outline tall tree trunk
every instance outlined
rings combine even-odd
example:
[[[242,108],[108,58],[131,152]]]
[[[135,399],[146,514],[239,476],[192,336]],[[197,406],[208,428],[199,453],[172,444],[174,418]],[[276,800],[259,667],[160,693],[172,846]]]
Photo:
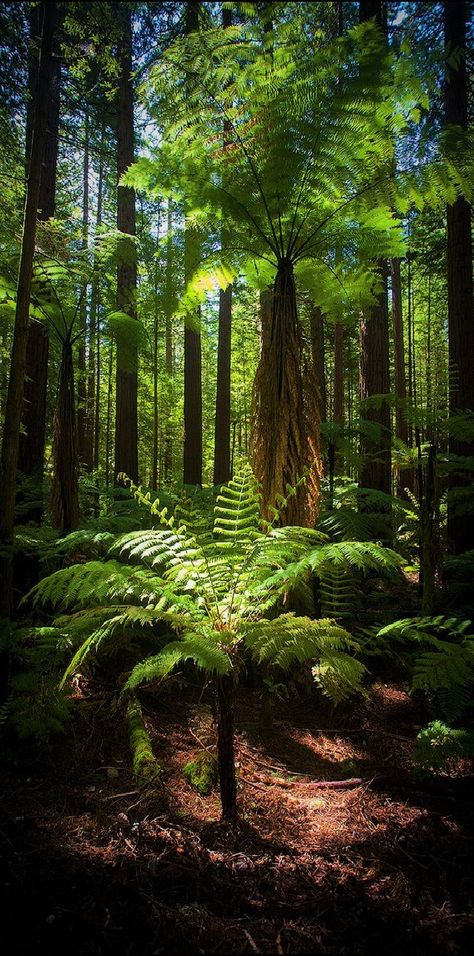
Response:
[[[406,445],[409,445],[410,437],[407,419],[407,386],[405,366],[405,352],[402,301],[400,258],[392,258],[391,264],[392,312],[392,324],[393,336],[395,393],[397,400],[395,426],[397,438]],[[404,495],[406,487],[411,492],[414,487],[414,470],[410,468],[398,472],[397,483],[399,495]]]
[[[77,439],[79,460],[88,472],[92,470],[92,447],[90,441],[90,427],[87,422],[89,417],[86,363],[86,350],[88,290],[87,285],[81,299],[79,314],[79,320],[81,335],[78,353],[78,398],[77,421]],[[82,245],[82,250],[85,255],[88,247],[89,227],[89,116],[86,108],[84,128],[83,192]]]
[[[55,20],[55,3],[42,3],[40,15],[42,25],[40,58],[32,140],[30,164],[26,196],[20,261],[17,288],[15,319],[8,388],[6,402],[1,458],[0,541],[3,553],[8,555],[1,559],[1,613],[8,615],[12,608],[12,573],[11,548],[13,543],[15,498],[21,418],[22,414],[29,319],[29,313],[41,175],[47,121],[48,101],[51,85],[53,40]]]
[[[201,486],[202,482],[202,371],[201,338],[199,330],[200,315],[198,311],[194,316],[187,316],[184,337],[184,435],[183,478],[184,484]],[[200,253],[198,238],[188,227],[185,232],[185,281],[189,280],[199,262]],[[186,8],[186,33],[190,34],[199,30],[199,4],[188,2]]]
[[[18,468],[23,475],[34,480],[36,502],[25,514],[25,520],[40,521],[43,515],[42,494],[46,424],[46,410],[49,343],[49,331],[43,323],[35,319],[30,322],[27,341],[24,392],[24,403],[22,420],[24,428],[20,436]],[[54,3],[51,10],[53,38],[45,107],[44,149],[38,200],[38,220],[46,221],[55,215],[56,184],[60,98],[61,64],[58,32],[61,16]],[[38,78],[38,61],[41,3],[30,9],[30,49],[28,87],[29,91],[26,138],[26,166],[28,175],[31,151],[36,94],[35,90]]]
[[[123,343],[120,336],[117,342],[115,444],[115,480],[119,473],[126,473],[133,481],[138,482],[138,430],[137,387],[138,351],[136,343]],[[118,54],[120,72],[117,107],[117,170],[118,180],[134,161],[134,129],[132,67],[132,28],[130,4],[116,4],[114,6],[120,19],[121,31]],[[117,273],[117,309],[136,319],[137,264],[135,243],[123,237],[119,245],[119,263]],[[126,236],[136,236],[135,192],[132,188],[119,185],[117,195],[117,228]]]
[[[230,423],[231,401],[231,335],[232,313],[232,288],[230,284],[226,290],[220,290],[219,303],[217,372],[215,431],[214,471],[213,480],[214,485],[218,485],[228,482],[231,476],[230,461]],[[232,18],[231,11],[224,9],[222,13],[222,25],[224,29],[232,25]],[[224,149],[229,140],[230,124],[226,119],[224,123],[223,140]],[[228,236],[224,227],[222,231],[222,248],[225,253]]]
[[[172,422],[171,418],[173,403],[173,342],[172,325],[173,303],[173,240],[172,236],[173,220],[173,213],[172,200],[168,198],[167,219],[166,275],[165,280],[165,361],[167,390],[166,419],[164,431],[164,479],[165,483],[171,482],[173,467],[173,445]]]
[[[326,421],[327,417],[327,398],[325,364],[325,352],[324,329],[323,315],[320,308],[312,303],[310,305],[310,323],[312,360],[317,389],[318,417],[320,423]]]
[[[360,394],[362,403],[374,395],[388,394],[390,390],[388,313],[387,298],[387,265],[385,260],[378,260],[378,271],[383,290],[378,293],[376,303],[363,318],[360,330]],[[390,406],[383,400],[378,407],[366,407],[362,404],[362,413],[369,426],[373,424],[377,427],[378,436],[374,444],[367,435],[363,437],[362,448],[364,459],[360,476],[360,485],[390,494],[391,490],[391,423]],[[382,31],[386,32],[385,10],[381,0],[359,0],[359,19],[363,22],[375,17],[376,22]]]
[[[321,468],[319,453],[319,430],[317,392],[313,367],[303,368],[302,342],[297,313],[296,290],[292,264],[283,258],[279,264],[272,294],[267,296],[271,314],[262,313],[262,349],[254,384],[251,447],[251,456],[255,475],[261,484],[263,517],[270,520],[273,516],[272,508],[281,506],[283,498],[288,500],[279,518],[283,523],[313,527],[319,503]],[[294,490],[288,493],[288,487]]]
[[[74,369],[71,343],[68,337],[63,343],[59,378],[57,402],[53,425],[53,476],[51,502],[51,508],[53,525],[64,534],[76,528],[79,520],[79,492],[77,468],[78,457],[77,448],[77,433],[74,388]]]
[[[464,198],[459,198],[447,208],[448,329],[450,373],[450,415],[468,410],[474,411],[474,312],[472,258],[471,212],[469,204]],[[446,65],[445,115],[447,124],[455,124],[467,129],[468,123],[468,87],[466,61],[466,26],[468,5],[462,0],[452,0],[444,3],[445,44],[450,53],[455,49],[461,56],[456,68]],[[474,513],[471,490],[469,511],[464,507],[465,497],[460,489],[473,481],[468,472],[463,472],[462,464],[451,480],[448,502],[448,536],[450,550],[457,555],[474,547]],[[450,453],[454,456],[474,456],[474,441],[460,441],[453,438],[450,442]]]
[[[99,466],[100,436],[100,393],[101,359],[100,308],[100,278],[97,272],[97,263],[94,261],[94,274],[92,284],[90,314],[91,338],[95,335],[95,359],[91,386],[95,396],[91,396],[91,404],[94,408],[93,423],[93,468],[97,473]],[[99,166],[97,203],[96,222],[96,242],[99,230],[102,224],[104,168],[103,152],[104,138],[104,131],[102,131],[101,140],[101,148]]]
[[[371,405],[364,407],[364,401],[378,395],[388,395],[390,390],[388,318],[387,301],[387,279],[385,262],[381,262],[379,266],[384,289],[378,294],[378,300],[361,322],[360,337],[360,394],[364,419],[368,426],[368,434],[363,437],[362,447],[364,458],[360,476],[360,485],[365,488],[370,488],[390,494],[391,490],[391,420],[389,404],[383,400],[375,407]],[[375,426],[377,433],[373,438],[370,434],[370,426]]]

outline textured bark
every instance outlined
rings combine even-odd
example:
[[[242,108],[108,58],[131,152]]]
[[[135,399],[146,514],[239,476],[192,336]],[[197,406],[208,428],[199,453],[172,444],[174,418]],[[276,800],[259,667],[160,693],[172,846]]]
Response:
[[[52,47],[54,28],[55,3],[41,4],[42,35],[29,174],[28,178],[18,279],[14,330],[6,404],[1,457],[1,471],[2,493],[0,503],[0,541],[3,547],[8,549],[13,543],[14,513],[21,419],[22,415],[29,319],[29,313],[41,175],[41,168],[44,151],[48,104],[52,69]],[[10,614],[12,601],[11,578],[11,558],[2,559],[2,613]]]
[[[86,362],[87,305],[87,295],[88,291],[86,287],[80,303],[79,324],[81,335],[78,353],[78,394],[77,427],[78,453],[80,462],[89,473],[92,469],[92,449],[90,420],[90,411],[88,405],[88,398]],[[84,253],[88,248],[89,226],[89,124],[88,115],[86,110],[84,134],[85,141],[83,167],[83,208],[82,231],[82,249]]]
[[[20,437],[18,464],[18,469],[26,476],[34,479],[40,496],[43,476],[46,423],[46,408],[49,344],[49,331],[43,323],[35,320],[29,326],[26,356],[23,415],[22,414],[23,431]],[[44,144],[38,204],[38,220],[46,221],[55,216],[55,208],[61,73],[61,65],[58,32],[61,16],[57,11],[56,4],[52,4],[51,16],[53,35],[51,60],[48,73],[48,89],[46,94]],[[28,87],[29,91],[26,138],[26,167],[28,172],[31,151],[35,102],[35,89],[38,77],[39,39],[41,4],[30,10],[30,49]],[[34,505],[25,515],[26,520],[40,521],[43,513],[43,506]]]
[[[234,742],[233,691],[233,678],[227,675],[217,679],[216,698],[218,746],[218,764],[219,780],[223,819],[233,821],[237,814],[237,805],[236,801],[237,793],[235,767]]]
[[[214,469],[213,482],[215,486],[228,482],[231,476],[230,449],[231,380],[231,336],[232,314],[232,286],[224,290],[220,290],[219,307],[217,374],[215,436]],[[222,25],[224,29],[231,26],[232,20],[231,10],[222,10]],[[224,120],[223,143],[225,147],[229,140],[230,123]],[[228,238],[224,227],[222,234],[222,247],[224,252]]]
[[[173,241],[172,237],[173,213],[172,200],[168,198],[167,221],[167,241],[166,274],[165,282],[166,288],[165,344],[165,363],[167,379],[167,387],[169,392],[166,410],[166,420],[164,424],[164,482],[171,482],[173,467],[173,439],[171,417],[171,411],[173,403],[173,373],[174,369],[173,352],[172,311],[173,269]]]
[[[391,260],[392,306],[392,318],[394,349],[394,362],[395,392],[397,399],[404,403],[407,397],[405,366],[404,333],[403,328],[401,279],[400,270],[400,261],[397,257]],[[396,436],[407,445],[408,439],[408,429],[405,410],[397,404],[396,413]]]
[[[458,198],[455,203],[447,207],[448,328],[450,371],[450,410],[452,415],[458,411],[474,410],[474,307],[473,290],[471,212],[468,202],[463,198]],[[455,124],[468,128],[468,87],[465,57],[467,4],[461,0],[452,0],[444,3],[445,43],[449,50],[457,49],[463,53],[457,70],[447,66],[445,104],[445,115],[447,124]],[[448,502],[448,531],[449,547],[453,553],[459,554],[474,547],[474,513],[456,507],[456,488],[468,485],[472,479],[460,469],[459,473],[452,477],[450,498]],[[474,456],[474,443],[451,439],[449,452],[457,456]]]
[[[297,313],[296,292],[292,264],[287,260],[282,260],[279,265],[272,293],[263,297],[262,324],[262,349],[254,384],[251,444],[251,458],[255,474],[261,485],[263,518],[273,518],[272,508],[281,506],[281,499],[289,499],[279,519],[285,524],[313,527],[316,519],[320,494],[321,465],[319,455],[319,426],[316,382],[312,366],[303,368],[302,342]],[[288,487],[296,489],[296,493],[288,495]]]
[[[383,290],[378,293],[376,303],[362,319],[360,331],[360,396],[362,402],[377,395],[390,393],[388,316],[387,295],[387,263],[383,260],[378,260],[378,270]],[[375,442],[363,436],[361,449],[364,459],[360,476],[360,486],[391,494],[391,418],[389,405],[383,401],[376,407],[362,407],[361,414],[369,424],[374,424],[378,430],[378,436]],[[359,18],[361,22],[374,18],[381,30],[386,31],[386,11],[383,3],[378,0],[359,0]]]
[[[137,381],[138,351],[136,345],[124,344],[118,339],[117,346],[115,441],[115,480],[119,473],[124,473],[134,481],[138,482],[138,434]],[[132,31],[130,5],[116,3],[115,7],[122,28],[118,52],[120,70],[117,103],[117,170],[118,180],[134,161],[134,129],[132,67]],[[135,244],[124,238],[118,251],[119,259],[117,274],[117,309],[136,319],[137,264]],[[117,195],[117,228],[127,236],[136,236],[135,192],[132,188],[119,185]]]
[[[344,328],[341,322],[337,322],[334,331],[334,401],[333,418],[335,423],[342,426],[344,423]]]
[[[183,475],[184,484],[202,485],[202,378],[201,335],[197,330],[200,320],[198,312],[195,316],[187,316],[184,338],[184,430]],[[199,260],[199,242],[191,229],[185,229],[185,280],[189,279],[197,267]],[[199,30],[199,4],[188,2],[186,8],[186,34]],[[189,323],[193,324],[194,328],[190,327]]]
[[[100,435],[100,392],[101,358],[100,309],[100,279],[95,267],[91,293],[91,309],[90,313],[91,341],[95,334],[95,358],[93,372],[89,381],[95,394],[91,397],[91,406],[94,405],[93,437],[93,467],[96,472],[99,467]],[[102,150],[101,148],[99,171],[96,222],[96,234],[102,224],[104,167]],[[104,133],[102,130],[101,143],[102,148],[104,140]]]
[[[79,492],[77,468],[78,459],[76,418],[74,388],[74,369],[71,343],[67,338],[63,343],[59,379],[57,403],[53,423],[53,475],[51,501],[51,510],[53,525],[63,533],[68,533],[77,527],[79,519]]]

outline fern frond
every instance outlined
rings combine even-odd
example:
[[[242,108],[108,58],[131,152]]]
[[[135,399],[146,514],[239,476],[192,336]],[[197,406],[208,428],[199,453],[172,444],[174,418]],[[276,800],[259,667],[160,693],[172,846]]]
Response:
[[[209,635],[204,638],[204,634],[186,633],[181,640],[168,643],[160,653],[141,662],[134,667],[123,689],[124,693],[135,689],[144,684],[153,682],[169,675],[177,665],[188,660],[193,660],[197,667],[209,672],[221,675],[229,673],[231,669],[231,663],[228,654],[220,648],[218,642]]]
[[[337,702],[353,693],[361,690],[363,678],[366,672],[365,666],[350,654],[358,649],[358,644],[348,632],[330,620],[318,620],[286,614],[274,620],[263,620],[254,624],[247,625],[244,634],[244,640],[258,661],[267,663],[288,670],[294,662],[318,661],[313,674],[323,690]]]

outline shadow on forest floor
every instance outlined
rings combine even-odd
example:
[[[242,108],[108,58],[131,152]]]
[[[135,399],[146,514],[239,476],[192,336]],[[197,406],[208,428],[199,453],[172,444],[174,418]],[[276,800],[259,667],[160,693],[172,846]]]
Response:
[[[125,734],[99,701],[83,701],[74,724],[74,734],[51,752],[44,764],[18,773],[7,771],[0,829],[3,929],[15,941],[11,953],[137,954],[168,953],[320,953],[324,954],[411,953],[468,953],[474,941],[469,861],[474,833],[467,794],[453,777],[443,794],[416,782],[411,773],[411,755],[418,714],[402,688],[375,684],[369,699],[354,710],[333,714],[305,705],[278,703],[263,721],[259,694],[243,691],[237,706],[240,824],[236,831],[220,824],[218,796],[200,797],[183,781],[182,766],[192,754],[213,741],[209,708],[186,699],[170,699],[148,716],[156,752],[164,766],[168,806],[137,792],[128,768]],[[361,776],[365,783],[350,789],[316,789],[314,781]]]

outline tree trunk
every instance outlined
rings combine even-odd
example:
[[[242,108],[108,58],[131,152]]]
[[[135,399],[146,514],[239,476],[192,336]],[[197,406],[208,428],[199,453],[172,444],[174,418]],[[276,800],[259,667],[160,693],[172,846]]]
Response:
[[[25,476],[33,480],[35,487],[35,501],[25,514],[25,520],[40,522],[43,515],[42,490],[46,425],[46,412],[49,342],[49,329],[40,321],[34,320],[29,324],[26,356],[23,415],[22,419],[24,430],[20,436],[18,470]],[[60,18],[55,4],[52,5],[51,15],[53,36],[51,58],[48,73],[48,89],[44,106],[45,112],[44,148],[38,202],[38,220],[46,221],[55,216],[56,178],[57,168],[61,70],[59,39],[57,34]],[[28,105],[26,139],[26,167],[28,172],[30,163],[38,70],[38,58],[41,3],[30,10],[30,55],[28,85],[30,99]]]
[[[198,309],[195,315],[186,316],[186,324],[184,336],[184,434],[183,479],[184,484],[202,486],[202,372],[201,339],[199,330],[200,314]],[[200,253],[198,238],[188,227],[185,232],[185,281],[190,279],[199,262]],[[186,8],[186,34],[196,32],[199,28],[199,4],[188,2]]]
[[[53,424],[53,475],[51,505],[53,526],[66,535],[77,527],[79,519],[79,491],[77,469],[77,434],[74,389],[74,370],[71,341],[67,338],[63,343],[59,379],[57,404]]]
[[[360,332],[360,395],[364,420],[368,426],[367,431],[362,440],[362,450],[364,458],[360,476],[360,485],[365,488],[371,488],[391,495],[391,426],[390,405],[382,399],[375,407],[370,405],[364,408],[364,401],[378,395],[387,395],[390,391],[388,317],[385,261],[381,261],[379,267],[384,288],[378,295],[378,302],[362,320]],[[370,435],[371,426],[375,426],[376,435]]]
[[[318,404],[318,418],[320,423],[326,421],[327,417],[327,397],[325,367],[325,353],[324,330],[323,314],[320,308],[311,303],[310,308],[310,317],[311,347],[313,367],[316,384],[316,396]]]
[[[37,96],[35,107],[30,165],[27,188],[17,291],[14,332],[11,356],[10,371],[6,402],[1,459],[1,469],[2,493],[0,503],[0,541],[3,550],[8,552],[13,543],[15,498],[21,418],[22,414],[29,321],[29,313],[42,163],[43,159],[52,68],[52,49],[55,15],[55,3],[42,3],[41,10],[42,32]],[[10,557],[2,558],[2,579],[1,610],[6,616],[11,612],[12,598],[11,550]]]
[[[407,418],[407,387],[405,367],[405,355],[402,301],[400,258],[392,258],[391,264],[392,312],[392,324],[393,334],[395,393],[397,399],[395,428],[397,438],[407,446],[410,439]],[[398,473],[397,482],[399,495],[403,495],[405,488],[413,492],[415,478],[411,468]]]
[[[100,436],[100,392],[101,358],[100,309],[100,278],[97,272],[97,263],[95,262],[91,293],[90,321],[91,335],[91,348],[94,334],[95,336],[95,359],[91,387],[95,394],[91,396],[91,405],[94,409],[93,434],[93,468],[97,473],[99,466]],[[99,167],[96,221],[96,242],[99,230],[102,224],[104,165],[102,149],[104,144],[104,133],[102,129],[101,142],[101,149]]]
[[[232,307],[232,285],[226,289],[220,291],[217,374],[216,410],[215,427],[215,454],[213,484],[218,485],[228,482],[231,476],[230,469],[230,412],[231,384],[230,380],[231,370],[231,329]]]
[[[237,794],[234,747],[233,688],[233,676],[226,675],[217,679],[216,693],[218,768],[223,820],[233,822],[237,815]]]
[[[378,260],[378,271],[383,290],[377,294],[377,302],[363,318],[360,330],[360,395],[362,403],[376,395],[388,394],[390,390],[388,313],[387,298],[387,265],[385,260]],[[362,404],[362,414],[369,427],[376,426],[375,441],[371,441],[367,429],[362,441],[362,451],[364,458],[360,476],[360,486],[391,494],[391,422],[390,407],[384,400],[376,407],[366,407]],[[359,0],[359,18],[361,22],[374,18],[380,29],[386,33],[386,12],[381,0]]]
[[[213,481],[214,485],[218,485],[228,482],[231,476],[230,461],[230,422],[231,400],[231,334],[232,312],[232,288],[230,284],[226,290],[220,290],[219,307],[216,404],[214,470]],[[222,25],[224,29],[232,25],[232,18],[231,11],[224,9],[222,13]],[[230,123],[224,120],[223,142],[224,148],[229,141]],[[225,227],[222,231],[222,248],[224,252],[228,238]]]
[[[87,381],[86,358],[87,310],[88,287],[86,286],[82,295],[79,312],[79,320],[81,336],[79,344],[78,357],[78,395],[77,428],[78,452],[80,462],[89,473],[92,469],[92,446],[90,440],[90,434]],[[84,133],[83,188],[82,248],[83,253],[87,252],[89,229],[89,123],[88,114],[86,109]]]
[[[168,198],[167,221],[167,239],[166,262],[165,295],[166,300],[165,311],[165,359],[167,390],[166,415],[164,442],[164,479],[165,483],[171,482],[173,469],[173,445],[172,422],[171,417],[173,404],[173,342],[172,325],[173,303],[173,254],[172,221],[173,215],[172,200]]]
[[[319,429],[317,391],[313,367],[303,368],[302,342],[297,313],[296,292],[292,263],[283,258],[279,264],[272,295],[268,297],[269,310],[262,313],[262,348],[254,384],[251,444],[251,458],[255,474],[261,485],[263,518],[273,520],[275,507],[281,510],[280,519],[284,524],[314,527],[320,494],[321,465],[319,455]]]
[[[469,204],[464,198],[458,198],[456,202],[447,206],[448,331],[450,371],[450,413],[474,411],[474,312],[472,258],[471,212]],[[457,68],[446,66],[445,116],[447,124],[455,124],[467,129],[468,123],[468,89],[466,59],[466,34],[467,4],[461,0],[451,0],[444,3],[445,44],[449,51],[458,51],[461,55]],[[462,491],[473,480],[468,471],[463,472],[461,461],[459,469],[451,478],[448,502],[448,538],[450,550],[457,555],[474,547],[474,511],[472,507],[472,487],[469,510],[463,504],[465,497]],[[450,455],[470,457],[474,455],[474,442],[450,439]]]
[[[122,343],[119,336],[117,344],[115,445],[115,481],[119,473],[124,473],[134,481],[138,482],[138,430],[137,387],[138,351],[136,343]],[[132,69],[132,29],[130,5],[115,3],[115,8],[122,27],[118,53],[120,71],[117,106],[117,173],[119,182],[122,175],[134,161],[134,125]],[[136,299],[137,277],[136,246],[133,241],[123,238],[118,249],[119,261],[117,273],[117,308],[136,320]],[[126,236],[136,236],[135,193],[132,188],[119,185],[117,195],[117,228]]]

